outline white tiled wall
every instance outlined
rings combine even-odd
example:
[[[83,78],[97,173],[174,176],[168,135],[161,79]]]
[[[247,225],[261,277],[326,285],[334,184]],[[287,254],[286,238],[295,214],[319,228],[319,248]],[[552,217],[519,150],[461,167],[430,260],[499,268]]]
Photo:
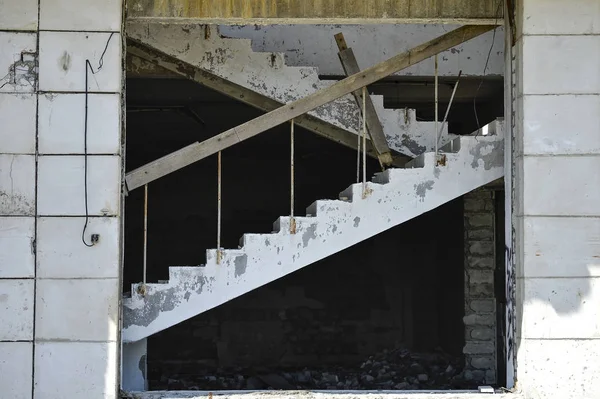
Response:
[[[84,154],[85,102],[85,94],[60,94],[47,94],[39,97],[39,132],[39,153],[44,154]],[[120,129],[120,117],[121,111],[120,96],[116,94],[88,94],[87,150],[88,154],[119,154],[121,145],[119,135],[113,134]]]
[[[118,370],[117,345],[119,311],[121,150],[121,36],[122,0],[0,0],[0,399],[46,399],[61,398],[116,399]],[[90,244],[92,234],[99,234],[99,242],[90,249],[81,241],[85,221],[84,152],[86,59],[95,71],[88,74],[88,130],[87,134],[89,221],[84,240]]]
[[[85,215],[84,164],[84,156],[40,156],[38,163],[38,215]],[[90,215],[118,215],[120,202],[120,156],[88,156],[88,210]]]
[[[91,242],[91,233],[100,234],[99,243],[90,248],[83,245],[80,239],[85,221],[85,217],[39,217],[37,227],[37,277],[42,278],[118,278],[120,269],[119,260],[120,238],[120,226],[119,219],[115,217],[95,217],[89,218],[86,234],[86,242]],[[65,241],[64,236],[72,238]],[[55,234],[60,231],[60,235]]]
[[[522,143],[521,157],[515,160],[515,189],[516,201],[513,205],[518,217],[514,220],[517,267],[517,336],[519,344],[517,354],[516,377],[526,397],[576,399],[597,397],[600,390],[600,363],[596,355],[600,346],[600,257],[600,118],[600,2],[593,0],[566,2],[558,0],[522,0],[518,20],[520,29],[516,49],[520,56],[517,61],[518,98],[516,102],[517,124],[515,134],[516,144]]]
[[[0,282],[0,320],[3,320],[0,324],[0,341],[26,341],[33,339],[33,318],[34,310],[33,303],[34,283],[32,279],[2,279]]]
[[[0,390],[2,398],[13,399],[31,399],[33,379],[32,359],[33,345],[31,342],[0,342]]]
[[[0,0],[0,28],[7,30],[15,30],[32,31],[37,29],[38,21],[38,0],[21,0],[17,1],[9,0]]]
[[[35,263],[34,253],[35,231],[35,217],[0,217],[0,278],[30,278],[34,277]]]
[[[34,215],[35,209],[35,156],[31,155],[22,155],[0,154],[0,216],[13,215],[21,216],[28,215]]]
[[[113,342],[100,343],[92,342],[85,343],[69,342],[45,342],[36,344],[34,375],[35,386],[34,399],[92,398],[115,399],[117,395],[115,391],[117,370],[117,344]]]
[[[35,92],[35,83],[24,78],[24,68],[18,67],[18,63],[22,60],[23,53],[36,53],[36,41],[37,35],[33,33],[17,32],[4,32],[0,31],[0,61],[0,92]]]
[[[36,132],[35,119],[30,116],[35,115],[36,109],[36,96],[32,94],[16,94],[0,93],[0,151],[5,154],[9,153],[18,154],[34,154],[36,145]]]
[[[117,337],[119,290],[117,279],[91,279],[62,279],[58,280],[42,279],[37,283],[36,338],[44,341],[53,340],[84,341],[116,341]],[[61,309],[61,317],[57,317],[57,309]]]
[[[89,59],[92,67],[95,71],[99,68],[99,64],[102,53],[106,50],[103,61],[103,67],[96,74],[88,73],[88,90],[94,92],[121,92],[121,38],[119,33],[65,32],[40,32],[40,56],[39,60],[40,70],[40,91],[74,91],[81,92],[85,91],[85,79],[86,59]]]
[[[90,31],[119,31],[121,19],[121,0],[105,0],[100,2],[93,0],[40,0],[40,30],[47,30]]]

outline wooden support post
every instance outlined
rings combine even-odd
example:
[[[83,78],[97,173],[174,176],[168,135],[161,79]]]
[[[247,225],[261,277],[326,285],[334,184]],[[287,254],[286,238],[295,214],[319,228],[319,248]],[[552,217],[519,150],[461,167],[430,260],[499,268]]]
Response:
[[[379,161],[383,167],[390,166],[393,160],[382,126],[375,109],[371,98],[368,94],[366,97],[366,115],[362,115],[366,121],[367,129],[373,145],[378,155]],[[352,49],[347,46],[343,33],[337,33],[335,38],[339,51],[338,56],[347,77],[361,72]],[[357,90],[352,93],[358,106],[362,110],[362,90]]]
[[[257,135],[292,119],[297,118],[312,110],[408,67],[432,56],[480,35],[494,28],[494,26],[464,26],[373,66],[299,100],[294,101],[213,137],[202,142],[197,142],[147,164],[128,173],[125,178],[128,190],[132,190],[207,157],[224,149]]]

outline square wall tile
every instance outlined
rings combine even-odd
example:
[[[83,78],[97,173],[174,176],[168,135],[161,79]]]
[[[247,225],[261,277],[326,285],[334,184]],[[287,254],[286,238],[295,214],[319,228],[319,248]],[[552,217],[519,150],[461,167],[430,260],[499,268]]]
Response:
[[[36,96],[32,94],[27,94],[23,93],[17,94],[0,93],[0,150],[2,153],[25,154],[34,154],[36,146],[36,129],[35,125],[36,109]]]
[[[12,215],[23,216],[35,215],[35,155],[20,155],[0,154],[0,216]]]
[[[0,67],[0,92],[34,92],[37,84],[37,71],[35,68],[35,59],[37,34],[33,33],[9,32],[0,32]]]
[[[44,154],[84,154],[85,103],[85,94],[52,94],[48,93],[39,97],[39,153]],[[88,154],[119,154],[121,143],[121,100],[119,94],[88,94],[88,113],[87,146]]]
[[[600,93],[600,73],[597,66],[600,65],[600,35],[588,36],[523,36],[523,56],[522,60],[523,68],[523,94],[595,94]]]
[[[0,30],[36,31],[38,24],[38,0],[22,0],[18,1],[10,0],[0,0]]]
[[[600,156],[579,156],[575,157],[557,156],[525,156],[523,162],[523,176],[524,204],[523,211],[524,215],[600,216],[600,164]]]
[[[525,338],[544,339],[600,339],[600,285],[600,278],[593,278],[524,278],[524,285],[521,337]]]
[[[600,355],[600,340],[531,340],[525,339],[520,341],[517,353],[517,363],[519,390],[523,392],[523,398],[597,399],[600,391]]]
[[[0,342],[0,386],[2,398],[11,399],[32,399],[33,370],[33,343],[23,342]]]
[[[117,343],[84,343],[60,342],[36,343],[35,358],[34,399],[63,399],[67,398],[106,399],[117,399],[117,375],[119,364],[117,356]]]
[[[523,33],[527,35],[534,34],[538,35],[551,34],[596,34],[600,33],[600,2],[597,0],[578,0],[574,2],[562,0],[528,0],[522,2],[523,6]]]
[[[572,218],[566,217],[534,217],[528,216],[524,218],[524,253],[523,272],[525,277],[600,277],[600,217],[587,218],[583,217]],[[557,237],[560,237],[560,245],[557,245]]]
[[[600,154],[600,95],[526,95],[523,100],[523,138],[525,154]]]
[[[39,171],[38,180],[38,215],[68,215],[78,216],[85,215],[85,201],[84,156],[40,156],[38,162]],[[88,209],[90,215],[105,216],[119,215],[121,180],[120,156],[88,156]]]
[[[35,237],[35,217],[0,217],[0,278],[30,278],[34,276],[34,257],[33,248]]]
[[[41,279],[37,281],[36,324],[36,340],[104,341],[116,341],[118,326],[118,308],[120,288],[118,279],[77,279],[73,280],[57,279]]]
[[[121,91],[121,37],[119,33],[52,32],[45,31],[40,33],[40,58],[39,62],[40,76],[40,91],[72,91],[85,92],[86,59],[90,61],[91,65],[97,73],[88,72],[88,90],[95,92],[113,92],[117,93]],[[105,48],[107,49],[103,59],[103,67],[98,72],[100,58]]]
[[[0,321],[0,341],[21,341],[33,339],[34,292],[34,281],[31,279],[4,279],[0,281]]]
[[[97,244],[91,247],[86,247],[81,241],[81,235],[85,221],[85,217],[41,217],[38,221],[37,246],[37,278],[119,278],[120,228],[119,219],[115,217],[93,217],[89,219],[86,231],[86,242],[91,243],[91,234],[99,234],[100,238]]]
[[[122,22],[121,18],[122,0],[105,0],[101,2],[90,0],[40,0],[40,29],[45,30],[97,31],[120,31]]]

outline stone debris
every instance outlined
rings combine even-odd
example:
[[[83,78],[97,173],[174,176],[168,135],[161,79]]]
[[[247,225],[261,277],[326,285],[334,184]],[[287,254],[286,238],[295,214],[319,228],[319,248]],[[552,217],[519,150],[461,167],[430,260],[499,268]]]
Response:
[[[203,369],[194,375],[188,372],[155,379],[150,376],[151,390],[291,390],[295,389],[310,390],[382,390],[473,389],[477,388],[462,371],[463,366],[460,358],[449,355],[441,351],[433,353],[413,353],[405,349],[400,350],[386,351],[370,357],[357,367],[345,366],[316,367],[300,369],[284,368],[277,370],[232,368],[228,369]]]

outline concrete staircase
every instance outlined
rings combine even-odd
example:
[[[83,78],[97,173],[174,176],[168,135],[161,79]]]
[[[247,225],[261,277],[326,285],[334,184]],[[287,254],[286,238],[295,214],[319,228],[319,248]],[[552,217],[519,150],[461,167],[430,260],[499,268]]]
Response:
[[[229,38],[221,37],[216,26],[148,23],[140,22],[129,22],[126,27],[127,36],[150,47],[189,63],[224,79],[284,104],[303,98],[335,82],[331,80],[320,80],[317,67],[292,67],[285,64],[284,53],[258,52],[253,51],[250,39]],[[417,121],[415,111],[410,109],[386,109],[383,105],[383,96],[373,95],[371,97],[391,150],[413,157],[435,148],[434,135],[434,122],[425,122]],[[355,134],[359,126],[359,110],[353,97],[348,95],[314,110],[308,114],[325,122]],[[440,140],[440,145],[444,145],[455,137],[444,128]],[[336,54],[330,55],[337,58]]]
[[[329,256],[435,208],[449,201],[503,176],[504,167],[503,121],[490,123],[487,136],[465,136],[454,139],[442,148],[437,156],[432,152],[423,153],[401,169],[390,169],[375,175],[372,182],[353,184],[340,194],[339,199],[317,201],[307,208],[306,216],[295,218],[295,234],[290,231],[291,218],[283,215],[275,222],[272,234],[245,234],[241,239],[239,249],[226,249],[221,251],[221,262],[217,264],[217,249],[207,250],[207,264],[202,266],[174,266],[169,269],[170,278],[167,282],[146,285],[145,295],[141,295],[139,283],[132,286],[132,296],[124,299],[124,321],[122,335],[124,343],[138,341]]]

